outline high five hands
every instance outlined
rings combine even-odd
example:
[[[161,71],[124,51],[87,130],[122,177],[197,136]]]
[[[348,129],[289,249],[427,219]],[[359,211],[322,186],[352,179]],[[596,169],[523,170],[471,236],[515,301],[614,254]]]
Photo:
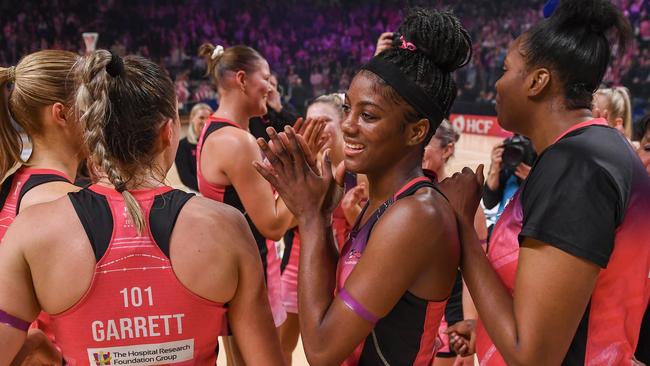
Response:
[[[258,139],[258,144],[266,157],[264,162],[254,162],[254,166],[261,175],[274,186],[288,208],[296,217],[299,223],[309,220],[319,215],[330,219],[332,213],[339,203],[343,195],[342,183],[345,170],[342,162],[336,169],[335,174],[329,155],[329,149],[325,151],[321,159],[321,165],[322,169],[318,169],[314,151],[317,147],[317,142],[311,145],[306,140],[316,142],[320,139],[311,135],[318,126],[314,125],[311,132],[299,135],[294,128],[286,126],[284,132],[278,133],[271,128],[266,129],[271,139],[268,144],[262,139]]]

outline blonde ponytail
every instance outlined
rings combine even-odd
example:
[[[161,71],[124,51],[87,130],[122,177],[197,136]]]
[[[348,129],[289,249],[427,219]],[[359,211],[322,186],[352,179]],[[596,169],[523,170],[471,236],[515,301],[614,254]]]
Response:
[[[605,105],[604,107],[608,112],[608,121],[611,125],[617,118],[621,118],[623,121],[624,134],[630,140],[632,136],[632,114],[629,90],[623,86],[611,88],[601,89],[597,90],[595,94],[604,98]]]
[[[620,110],[620,116],[623,120],[624,131],[625,135],[628,139],[632,139],[632,110],[629,91],[626,87],[617,87],[613,89],[618,96],[614,98],[619,104],[617,109]]]
[[[7,68],[0,68],[0,180],[17,164],[22,163],[21,154],[23,146],[21,137],[13,122],[20,126],[29,137],[37,135],[42,131],[41,110],[45,107],[58,102],[66,106],[71,106],[74,92],[74,83],[71,79],[71,69],[80,56],[71,52],[56,50],[43,50],[27,55],[21,59],[17,65]],[[8,83],[13,83],[13,89],[7,99],[6,92],[6,87]]]
[[[139,235],[142,235],[146,228],[146,223],[143,212],[138,202],[132,194],[126,190],[121,192],[129,215],[134,224],[135,228]]]
[[[6,85],[13,82],[15,77],[15,67],[7,68],[0,68],[0,180],[3,180],[9,171],[19,162],[21,162],[22,142],[20,134],[14,126],[9,113],[9,109],[7,104]]]

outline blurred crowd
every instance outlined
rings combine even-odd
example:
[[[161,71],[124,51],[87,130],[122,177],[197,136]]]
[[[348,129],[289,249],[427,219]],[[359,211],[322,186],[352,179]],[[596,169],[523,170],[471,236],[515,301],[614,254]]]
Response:
[[[485,0],[467,1],[445,0],[390,2],[368,0],[359,2],[325,1],[275,1],[229,0],[221,1],[197,0],[178,1],[164,0],[88,0],[42,1],[0,2],[0,65],[15,64],[22,55],[44,48],[76,50],[82,53],[85,47],[80,33],[89,31],[100,33],[97,47],[110,49],[119,54],[139,54],[158,61],[175,79],[178,98],[186,107],[203,100],[216,105],[217,94],[211,83],[204,76],[205,62],[196,55],[199,45],[206,41],[227,46],[245,44],[254,47],[264,55],[278,77],[284,98],[301,112],[312,97],[327,93],[345,90],[358,66],[373,55],[377,38],[382,32],[394,30],[402,17],[402,9],[415,5],[432,6],[454,10],[471,33],[474,42],[475,56],[470,64],[458,72],[459,101],[493,103],[495,97],[494,84],[500,75],[508,44],[519,34],[541,18],[544,1],[538,0],[507,2]],[[636,39],[632,47],[614,60],[605,78],[606,84],[628,86],[638,115],[650,105],[650,0],[616,0],[623,9],[634,27]]]

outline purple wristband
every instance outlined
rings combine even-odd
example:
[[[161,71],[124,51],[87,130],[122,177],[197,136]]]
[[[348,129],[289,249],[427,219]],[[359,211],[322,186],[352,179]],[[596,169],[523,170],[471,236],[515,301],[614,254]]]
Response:
[[[376,316],[369,311],[361,304],[352,297],[345,289],[346,288],[341,288],[338,294],[343,303],[358,315],[365,320],[372,324],[376,324],[380,318]]]
[[[28,330],[30,326],[30,322],[27,322],[21,319],[15,317],[1,310],[0,311],[0,323],[8,325],[14,328],[19,330],[26,331]]]

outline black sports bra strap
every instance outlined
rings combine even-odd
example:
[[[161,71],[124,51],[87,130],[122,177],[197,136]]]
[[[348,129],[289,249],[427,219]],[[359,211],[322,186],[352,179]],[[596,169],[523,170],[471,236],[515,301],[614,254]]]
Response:
[[[67,193],[70,199],[72,204],[89,239],[95,255],[96,261],[99,262],[107,250],[113,233],[113,220],[112,213],[107,198],[102,195],[92,191],[87,188],[76,192]]]
[[[396,200],[409,196],[413,194],[418,190],[425,187],[433,188],[435,190],[440,194],[448,201],[448,199],[443,192],[439,189],[437,185],[431,181],[419,181],[414,184],[402,192],[398,196],[397,194]]]
[[[30,176],[21,188],[16,206],[16,214],[20,213],[20,206],[23,196],[30,190],[38,186],[46,183],[55,182],[65,182],[70,183],[68,179],[62,176],[54,174],[35,174]]]
[[[398,194],[395,198],[395,200],[398,200],[405,197],[409,196],[413,194],[418,190],[425,187],[435,188],[435,186],[432,182],[428,181],[420,181],[415,183],[403,191]]]
[[[154,240],[165,255],[169,258],[170,237],[181,210],[190,199],[196,195],[175,189],[155,197],[149,216],[149,222],[151,234]]]
[[[15,175],[15,173],[7,177],[2,184],[0,188],[0,209],[3,207],[11,191],[11,189]]]
[[[210,135],[216,131],[224,127],[237,127],[236,125],[222,121],[218,120],[208,120],[207,123],[209,124],[205,133],[203,137],[203,142],[205,142],[209,136]],[[203,144],[202,143],[201,150],[203,146]]]
[[[442,195],[447,200],[449,199],[440,191],[436,184],[428,180],[421,180],[409,186],[394,197],[391,197],[378,208],[377,208],[370,219],[363,224],[366,225],[374,225],[378,219],[382,216],[387,209],[398,200],[414,194],[418,190],[425,187],[429,187],[432,188]],[[369,205],[367,201],[362,210],[358,216],[353,227],[353,231],[359,230],[360,222],[366,211]]]

